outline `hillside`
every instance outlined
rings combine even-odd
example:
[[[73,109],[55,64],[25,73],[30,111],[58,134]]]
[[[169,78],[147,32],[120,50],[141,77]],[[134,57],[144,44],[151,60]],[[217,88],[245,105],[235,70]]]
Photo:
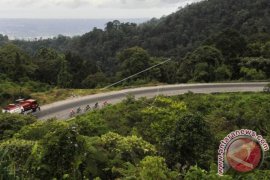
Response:
[[[268,0],[244,0],[240,1],[228,0],[206,0],[189,5],[168,16],[158,19],[153,19],[148,22],[139,25],[132,23],[121,23],[117,20],[107,23],[104,30],[96,28],[84,35],[72,38],[61,35],[53,39],[34,41],[10,41],[4,36],[0,36],[0,65],[5,68],[1,70],[1,74],[16,82],[30,80],[64,88],[91,88],[102,87],[134,74],[159,63],[170,57],[174,60],[122,84],[122,86],[143,84],[151,82],[174,83],[227,81],[234,80],[265,80],[270,79],[270,5]],[[14,64],[6,63],[11,58],[11,62],[18,62],[17,70],[24,69],[24,74],[18,78],[8,69],[13,68]],[[14,44],[10,50],[10,43]],[[27,67],[23,62],[28,62]],[[13,54],[10,58],[8,54]],[[15,52],[10,53],[11,49]]]
[[[96,29],[82,36],[71,39],[66,37],[61,36],[53,40],[46,40],[30,43],[26,43],[29,47],[34,46],[37,48],[43,46],[48,46],[63,51],[69,50],[73,52],[80,53],[84,58],[86,57],[95,60],[99,57],[107,58],[115,56],[116,52],[124,48],[135,46],[140,46],[149,51],[151,55],[158,56],[164,56],[183,57],[187,52],[192,50],[200,45],[208,38],[223,31],[224,29],[231,28],[236,30],[247,37],[248,40],[253,40],[257,38],[258,33],[270,33],[270,2],[266,0],[243,0],[239,1],[229,0],[206,0],[201,2],[192,4],[180,9],[176,12],[168,16],[162,18],[158,20],[154,19],[141,25],[137,25],[133,23],[121,23],[118,21],[108,22],[105,30]],[[24,42],[16,42],[20,44],[23,48]],[[270,40],[269,36],[266,40]]]
[[[207,39],[212,36],[221,32],[225,29],[231,28],[236,30],[247,38],[247,40],[251,40],[256,39],[256,35],[259,33],[270,33],[270,2],[266,0],[260,0],[256,1],[252,0],[243,0],[239,1],[231,0],[208,0],[193,4],[192,4],[184,8],[182,8],[176,12],[160,20],[160,21],[153,29],[146,29],[147,26],[143,27],[143,32],[147,32],[142,37],[147,39],[146,43],[143,47],[147,48],[153,52],[153,54],[158,54],[167,56],[182,57],[189,51],[202,44]],[[269,34],[268,39],[269,41]]]

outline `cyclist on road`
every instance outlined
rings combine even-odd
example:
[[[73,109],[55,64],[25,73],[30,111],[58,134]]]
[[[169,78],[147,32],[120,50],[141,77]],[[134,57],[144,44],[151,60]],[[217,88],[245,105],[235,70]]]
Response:
[[[75,113],[74,109],[71,109],[70,113],[70,117],[72,117],[76,114]]]
[[[79,107],[78,106],[77,113],[79,114],[81,112],[81,108]]]
[[[108,102],[106,101],[104,101],[103,106],[104,107],[108,105]]]
[[[94,104],[96,105],[94,107],[96,110],[99,106],[98,102]]]
[[[90,105],[87,105],[85,108],[85,112],[91,109]]]

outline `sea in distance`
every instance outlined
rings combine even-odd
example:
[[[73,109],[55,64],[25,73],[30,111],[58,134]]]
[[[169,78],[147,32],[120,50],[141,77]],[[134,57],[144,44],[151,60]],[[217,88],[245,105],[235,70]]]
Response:
[[[71,37],[84,34],[90,31],[95,27],[102,29],[104,29],[107,22],[115,20],[116,19],[6,19],[8,18],[2,19],[0,17],[0,34],[6,35],[12,40],[17,39],[34,41],[32,40],[46,39],[56,37],[59,35],[69,36]],[[146,18],[140,18],[136,19],[117,19],[121,22],[128,22],[140,24],[150,19]]]

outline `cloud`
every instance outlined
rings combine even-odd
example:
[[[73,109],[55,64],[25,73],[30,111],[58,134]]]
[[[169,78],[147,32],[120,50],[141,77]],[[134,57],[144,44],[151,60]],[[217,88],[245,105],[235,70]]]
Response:
[[[81,7],[87,5],[88,5],[92,2],[85,0],[50,0],[46,2],[49,2],[49,5],[56,6],[63,6],[71,8],[76,8]]]
[[[132,9],[141,8],[141,9],[152,8],[168,7],[177,6],[175,7],[186,5],[184,4],[195,2],[200,0],[108,0],[108,1],[101,4],[100,7],[108,7],[127,8]]]
[[[164,7],[181,6],[187,4],[185,3],[190,3],[198,1],[199,0],[1,0],[0,3],[0,7],[2,3],[3,4],[7,7],[8,6],[23,7],[35,6],[42,7],[57,7],[76,8],[85,7],[87,6],[105,8],[120,8],[135,9],[139,8],[142,9],[151,8]]]

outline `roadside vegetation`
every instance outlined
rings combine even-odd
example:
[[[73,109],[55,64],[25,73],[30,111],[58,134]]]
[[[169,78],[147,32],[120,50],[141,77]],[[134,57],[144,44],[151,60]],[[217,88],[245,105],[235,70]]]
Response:
[[[115,105],[110,105],[102,109],[93,111],[68,121],[49,120],[45,122],[36,121],[35,117],[4,114],[0,114],[0,151],[3,152],[0,157],[0,174],[2,179],[8,178],[37,179],[52,178],[63,179],[165,179],[206,179],[267,179],[270,174],[269,167],[270,159],[266,159],[260,170],[246,174],[237,174],[232,172],[220,178],[217,174],[217,152],[220,140],[224,138],[228,133],[236,129],[247,128],[252,129],[263,136],[269,143],[270,137],[269,111],[270,107],[270,93],[235,93],[204,95],[188,93],[187,94],[173,97],[166,97],[160,96],[154,99],[144,99],[136,100],[132,97],[128,97],[122,103]]]
[[[15,102],[13,101],[19,98],[26,98],[33,97],[34,94],[38,92],[40,93],[44,93],[49,91],[49,90],[53,88],[47,84],[38,82],[36,81],[29,81],[29,80],[21,82],[14,82],[5,76],[0,76],[0,108],[2,105],[2,107],[10,103]]]
[[[134,85],[113,87],[106,89],[99,88],[89,89],[72,89],[68,88],[66,89],[50,86],[47,84],[33,81],[21,82],[22,83],[13,82],[7,79],[2,79],[0,82],[0,107],[3,107],[9,103],[13,103],[16,99],[23,98],[32,98],[37,100],[40,105],[44,105],[63,100],[94,94],[121,90],[130,88],[134,88],[151,86],[164,85],[164,83],[155,82],[144,84],[140,84]],[[3,75],[2,78],[6,78]]]
[[[106,89],[101,88],[89,89],[65,89],[55,88],[51,88],[47,91],[43,92],[39,92],[31,93],[30,96],[35,99],[42,105],[48,104],[62,100],[84,96],[89,95],[108,92],[117,91],[125,89],[134,88],[144,87],[153,86],[164,85],[163,83],[153,82],[152,83],[124,86],[111,87]]]

